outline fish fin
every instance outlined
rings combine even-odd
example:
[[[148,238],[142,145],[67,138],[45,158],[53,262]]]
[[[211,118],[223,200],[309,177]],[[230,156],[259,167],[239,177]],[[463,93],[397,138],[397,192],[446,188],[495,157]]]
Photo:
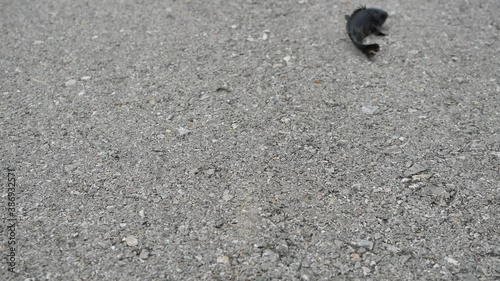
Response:
[[[359,6],[356,10],[355,9],[351,15],[352,18],[356,13],[357,13],[361,11],[366,9],[366,6]]]
[[[372,28],[372,32],[374,35],[381,36],[387,36],[387,34],[383,33],[384,32],[380,31],[380,29],[376,27],[374,27]]]

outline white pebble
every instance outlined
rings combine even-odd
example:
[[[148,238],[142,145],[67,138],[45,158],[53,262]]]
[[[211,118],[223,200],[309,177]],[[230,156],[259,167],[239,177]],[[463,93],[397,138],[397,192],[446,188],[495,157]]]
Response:
[[[70,87],[70,86],[74,86],[75,85],[77,81],[75,79],[71,79],[65,82],[65,86]]]
[[[133,247],[138,245],[138,241],[137,237],[133,235],[129,235],[129,236],[123,239],[123,241],[125,241],[128,246]]]

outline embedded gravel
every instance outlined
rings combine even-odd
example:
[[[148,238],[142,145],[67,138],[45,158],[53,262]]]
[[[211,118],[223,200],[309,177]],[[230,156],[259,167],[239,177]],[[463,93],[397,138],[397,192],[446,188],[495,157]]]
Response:
[[[0,262],[0,270],[7,280],[478,280],[500,280],[500,18],[500,0],[418,1],[376,0],[371,2],[312,0],[280,1],[123,0],[119,1],[5,1],[0,3],[0,130],[2,182],[2,237],[0,247],[3,258],[10,252],[6,234],[7,168],[16,169],[16,272],[8,272],[8,263]],[[346,35],[344,16],[362,4],[387,10],[390,15],[383,28],[390,36],[368,38],[382,47],[371,61],[355,48]]]

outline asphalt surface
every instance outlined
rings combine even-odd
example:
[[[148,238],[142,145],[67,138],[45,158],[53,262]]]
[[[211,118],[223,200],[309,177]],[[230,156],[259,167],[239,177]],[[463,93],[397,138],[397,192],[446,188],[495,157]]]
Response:
[[[485,280],[500,280],[500,2],[496,0],[472,1],[338,1],[316,0],[284,1],[131,1],[0,1],[0,113],[2,226],[0,248],[3,259],[15,253],[14,264],[0,263],[2,280]],[[383,29],[390,36],[368,38],[382,46],[380,52],[370,61],[351,44],[345,31],[345,17],[361,4],[386,10],[390,15]],[[8,178],[15,178],[15,190],[8,191]],[[11,198],[16,203],[11,213],[8,209]]]

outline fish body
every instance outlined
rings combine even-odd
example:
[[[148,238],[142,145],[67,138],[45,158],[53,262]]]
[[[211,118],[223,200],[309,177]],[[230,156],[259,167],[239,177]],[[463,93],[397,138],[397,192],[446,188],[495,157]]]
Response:
[[[350,16],[346,15],[347,25],[347,32],[354,45],[364,53],[367,57],[371,57],[377,53],[380,49],[379,44],[374,44],[364,45],[363,42],[364,38],[372,34],[379,36],[387,36],[379,30],[388,17],[388,13],[380,9],[372,8],[367,8],[363,6],[355,10]]]

